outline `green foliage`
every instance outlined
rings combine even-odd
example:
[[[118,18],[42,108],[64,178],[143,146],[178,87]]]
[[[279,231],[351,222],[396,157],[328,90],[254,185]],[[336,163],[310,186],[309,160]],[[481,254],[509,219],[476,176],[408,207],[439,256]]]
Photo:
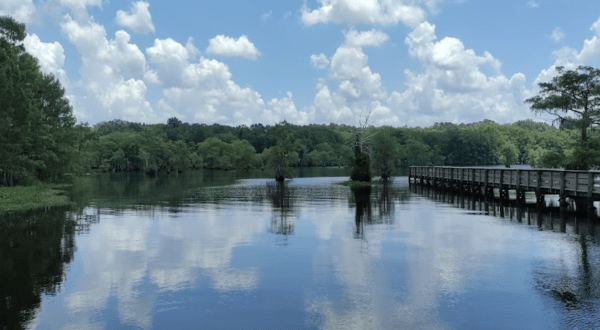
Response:
[[[541,158],[540,167],[549,168],[560,168],[564,167],[567,161],[567,158],[564,152],[550,151],[548,151],[543,154]]]
[[[55,185],[37,184],[39,185],[10,187],[0,187],[0,214],[8,212],[23,211],[37,209],[46,207],[50,207],[70,205],[71,203],[70,199],[64,195],[64,185]]]
[[[0,184],[7,186],[18,184],[28,184],[36,180],[51,181],[63,180],[65,173],[82,173],[90,156],[80,151],[86,141],[81,133],[82,128],[76,128],[71,106],[65,96],[65,91],[54,76],[41,73],[37,60],[25,51],[20,43],[25,37],[25,26],[8,17],[0,17],[0,105],[0,158]]]
[[[255,167],[256,162],[257,164],[256,152],[254,148],[248,141],[242,140],[237,140],[232,143],[233,155],[232,157],[235,168],[244,170],[248,170]]]
[[[158,170],[179,171],[189,168],[221,169],[226,170],[251,168],[265,166],[276,176],[275,168],[283,168],[285,178],[290,175],[289,166],[347,166],[353,164],[356,127],[336,124],[299,126],[283,123],[273,126],[254,125],[233,128],[220,125],[190,125],[173,120],[170,125],[176,130],[171,136],[188,136],[187,130],[197,130],[205,140],[197,144],[185,138],[175,141],[170,140],[165,130],[169,125],[144,125],[118,121],[98,124],[85,138],[95,151],[93,166],[111,171],[122,170],[145,170],[152,173]],[[457,125],[449,123],[437,124],[429,128],[387,127],[374,128],[370,127],[365,131],[367,139],[362,148],[369,157],[372,173],[385,176],[399,166],[422,165],[488,165],[524,163],[534,166],[566,166],[566,161],[556,162],[556,155],[572,156],[577,135],[575,130],[559,129],[540,122],[523,121],[512,124],[501,125],[488,120],[477,123]],[[253,138],[263,136],[252,141],[263,141],[263,153],[258,153],[252,142],[239,137]],[[286,165],[281,167],[283,159]],[[125,160],[119,150],[123,151]]]
[[[287,177],[291,177],[289,167],[299,162],[298,145],[293,140],[293,135],[292,126],[285,121],[278,124],[274,129],[276,140],[275,146],[267,149],[263,152],[266,165],[273,173],[274,176],[277,181],[283,181]]]
[[[427,144],[421,141],[417,140],[408,140],[405,144],[400,146],[399,153],[400,162],[402,166],[423,165],[443,165],[443,157],[440,155],[439,148],[432,148]]]
[[[225,142],[216,137],[212,137],[198,144],[197,151],[199,156],[203,159],[205,168],[212,169],[222,169],[226,170],[235,169],[240,169],[247,170],[254,167],[256,163],[256,156],[254,148],[250,144],[249,142],[237,140],[230,143]]]
[[[395,165],[399,158],[400,146],[397,138],[391,135],[393,130],[391,127],[382,127],[373,135],[372,144],[372,164],[374,167],[376,172],[383,178],[389,178],[395,169]]]
[[[308,164],[314,166],[328,166],[337,165],[340,163],[340,159],[330,144],[326,142],[323,142],[315,146],[314,150],[308,153]]]
[[[10,43],[14,45],[24,40],[26,36],[26,32],[25,25],[22,23],[17,22],[14,18],[7,16],[0,16],[0,37],[6,40]]]
[[[502,145],[499,150],[499,158],[501,163],[508,167],[511,165],[516,163],[518,159],[518,151],[517,147],[513,144],[507,142]]]
[[[541,91],[539,95],[526,100],[531,106],[531,110],[537,113],[547,113],[555,117],[562,130],[572,128],[578,130],[580,134],[579,141],[570,143],[570,148],[566,150],[551,150],[543,158],[545,165],[558,166],[562,165],[568,168],[585,169],[599,165],[598,153],[600,152],[600,145],[595,141],[589,141],[590,130],[600,123],[600,70],[589,66],[580,66],[573,70],[566,70],[560,66],[556,68],[558,74],[549,83],[539,83]]]
[[[579,170],[588,170],[591,165],[596,165],[600,164],[600,140],[596,139],[589,139],[585,141],[578,141],[574,143],[571,149],[570,156],[566,160],[565,165],[564,163],[566,169]]]
[[[564,70],[564,67],[558,66],[556,68],[558,75],[553,78],[551,82],[539,84],[541,91],[539,95],[526,100],[525,102],[531,104],[532,111],[539,113],[547,113],[555,117],[561,125],[567,123],[579,129],[581,133],[581,140],[586,142],[588,131],[591,127],[600,123],[600,70],[589,66],[580,66],[575,70]]]

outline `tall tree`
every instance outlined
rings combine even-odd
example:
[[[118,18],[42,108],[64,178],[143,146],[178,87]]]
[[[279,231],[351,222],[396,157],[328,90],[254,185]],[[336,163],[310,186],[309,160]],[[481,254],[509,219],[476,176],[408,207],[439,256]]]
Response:
[[[292,125],[284,121],[275,126],[273,128],[277,143],[270,148],[264,150],[267,166],[272,170],[276,181],[284,181],[285,177],[290,177],[291,175],[289,168],[291,165],[297,163],[299,159],[299,156],[297,151],[298,145],[293,140],[293,134]]]
[[[22,43],[26,35],[24,24],[18,23],[12,17],[2,16],[0,20],[0,119],[0,180],[0,184],[7,185],[30,182],[34,177],[41,180],[58,179],[66,172],[73,172],[72,160],[77,150],[77,135],[73,129],[75,122],[70,105],[64,95],[64,90],[52,75],[44,75],[40,70],[37,60],[25,51]]]
[[[596,68],[588,66],[580,66],[575,70],[566,70],[561,65],[556,68],[558,74],[550,82],[540,83],[540,95],[528,99],[524,102],[531,104],[532,111],[539,113],[548,113],[555,117],[560,124],[571,123],[581,131],[581,141],[586,141],[588,138],[588,129],[600,122],[600,70]]]
[[[29,118],[35,106],[34,102],[35,96],[32,89],[32,77],[36,72],[35,61],[25,53],[22,44],[26,34],[25,25],[17,22],[12,17],[2,16],[0,20],[0,119],[0,167],[1,183],[5,185],[12,185],[27,177],[34,165],[32,161],[24,155],[24,150],[31,139]]]

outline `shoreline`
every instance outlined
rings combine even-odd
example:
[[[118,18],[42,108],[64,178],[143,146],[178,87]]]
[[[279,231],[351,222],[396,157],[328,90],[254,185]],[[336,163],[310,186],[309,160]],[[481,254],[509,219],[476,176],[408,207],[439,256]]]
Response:
[[[5,187],[0,187],[0,216],[12,212],[18,212],[34,210],[49,207],[66,206],[74,204],[66,194],[66,189],[72,184],[38,184],[40,185]]]

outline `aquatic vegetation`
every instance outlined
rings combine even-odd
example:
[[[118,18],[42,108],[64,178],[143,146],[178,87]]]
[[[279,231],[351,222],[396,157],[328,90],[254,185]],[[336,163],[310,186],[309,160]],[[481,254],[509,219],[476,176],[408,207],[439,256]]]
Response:
[[[67,184],[38,184],[40,185],[26,186],[4,187],[0,187],[0,214],[17,211],[22,211],[50,207],[70,205],[72,202],[64,193],[65,188],[70,186]]]

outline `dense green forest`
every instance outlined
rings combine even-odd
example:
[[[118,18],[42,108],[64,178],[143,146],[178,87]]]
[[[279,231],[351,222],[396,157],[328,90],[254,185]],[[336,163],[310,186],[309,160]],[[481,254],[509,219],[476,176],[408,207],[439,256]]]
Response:
[[[173,116],[164,124],[146,124],[115,120],[91,125],[77,123],[63,88],[54,76],[42,73],[36,59],[26,52],[22,44],[26,35],[25,26],[8,17],[0,17],[0,147],[0,186],[26,185],[36,182],[58,182],[69,176],[87,173],[92,169],[107,171],[143,171],[150,174],[200,168],[226,170],[260,168],[272,171],[275,178],[282,179],[287,176],[286,169],[299,166],[351,166],[355,158],[356,145],[360,143],[360,153],[368,154],[372,174],[384,177],[390,176],[396,168],[414,165],[466,165],[525,164],[540,167],[564,167],[577,158],[586,166],[598,164],[598,133],[592,120],[598,116],[595,108],[578,120],[560,117],[560,127],[529,120],[501,125],[489,120],[468,124],[437,123],[430,127],[372,127],[366,121],[358,127],[338,124],[300,126],[282,122],[276,125],[227,126],[216,124],[185,123]],[[580,97],[567,104],[564,97],[555,97],[553,92],[561,81],[548,83],[547,93],[529,100],[534,111],[578,110]],[[592,68],[579,68],[590,79],[600,78],[600,71]],[[568,71],[563,76],[579,75],[577,71]],[[572,83],[562,83],[572,88]],[[580,139],[583,130],[585,139]]]
[[[8,17],[0,17],[0,185],[9,186],[17,184],[29,184],[36,180],[47,181],[58,181],[67,173],[80,173],[86,171],[89,166],[87,162],[91,148],[89,141],[90,128],[81,125],[77,126],[69,103],[65,96],[65,92],[56,77],[42,73],[36,59],[25,51],[22,42],[26,35],[25,26]]]
[[[164,124],[148,125],[117,120],[102,122],[89,130],[95,135],[91,167],[113,171],[143,171],[153,172],[157,170],[180,171],[190,168],[201,168],[231,170],[267,167],[272,156],[279,148],[278,141],[287,140],[284,150],[291,153],[289,166],[350,166],[352,161],[356,127],[336,124],[297,126],[285,122],[274,125],[231,126],[182,123],[178,118],[171,118]],[[531,121],[521,121],[511,124],[500,125],[490,120],[477,123],[465,124],[438,123],[428,128],[394,127],[370,127],[367,131],[365,140],[369,147],[373,174],[380,175],[383,170],[413,165],[457,165],[529,164],[535,166],[561,166],[560,158],[571,151],[571,146],[578,133],[574,130],[556,128],[547,124]],[[281,137],[282,129],[286,131],[285,139]]]

